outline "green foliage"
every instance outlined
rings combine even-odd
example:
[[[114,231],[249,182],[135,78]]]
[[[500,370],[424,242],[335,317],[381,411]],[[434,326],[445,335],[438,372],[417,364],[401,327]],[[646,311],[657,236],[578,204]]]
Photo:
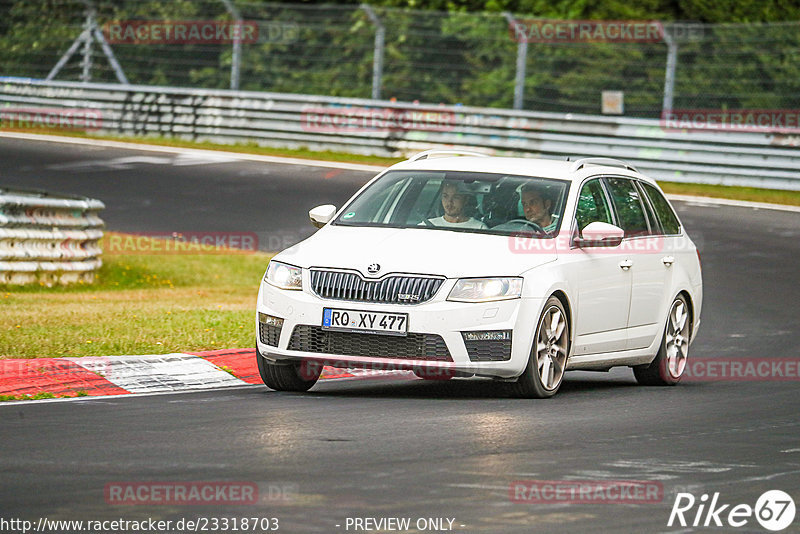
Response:
[[[523,18],[623,20],[690,20],[707,23],[749,22],[697,27],[695,35],[679,42],[674,108],[762,108],[795,109],[800,107],[800,66],[796,52],[800,44],[800,23],[800,14],[798,3],[792,0],[737,1],[725,0],[398,0],[373,1],[376,14],[386,29],[381,97],[408,101],[498,107],[512,106],[518,47],[501,12],[510,11]],[[242,45],[240,88],[246,90],[367,98],[371,96],[376,26],[356,2],[301,2],[278,4],[250,0],[235,2],[243,19],[263,25],[259,41]],[[531,42],[527,51],[524,110],[600,114],[600,93],[605,90],[625,90],[625,115],[657,118],[661,111],[667,48],[664,43]],[[0,75],[43,78],[81,31],[84,18],[83,3],[76,0],[0,0],[8,6],[7,16],[0,21]],[[233,46],[224,43],[196,45],[113,44],[114,51],[132,84],[212,88],[230,87]],[[100,25],[118,20],[233,20],[219,0],[152,0],[113,2],[99,0],[97,14]],[[95,45],[92,81],[116,81],[106,60]],[[81,72],[79,53],[64,68],[58,79],[76,80]],[[41,17],[43,3],[49,17]]]

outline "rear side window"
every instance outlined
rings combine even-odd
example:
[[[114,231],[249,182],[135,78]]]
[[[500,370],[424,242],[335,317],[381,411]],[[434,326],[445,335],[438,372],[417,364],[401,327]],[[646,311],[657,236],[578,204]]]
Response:
[[[656,213],[656,215],[666,235],[680,234],[680,224],[676,216],[669,203],[657,189],[651,185],[643,182],[640,182]]]
[[[593,179],[583,185],[579,195],[576,213],[576,218],[578,229],[581,232],[589,223],[598,221],[613,224],[611,216],[611,211],[599,179]]]
[[[635,185],[631,180],[623,178],[606,178],[612,199],[616,209],[620,226],[625,232],[626,237],[649,234],[649,229],[639,192]]]

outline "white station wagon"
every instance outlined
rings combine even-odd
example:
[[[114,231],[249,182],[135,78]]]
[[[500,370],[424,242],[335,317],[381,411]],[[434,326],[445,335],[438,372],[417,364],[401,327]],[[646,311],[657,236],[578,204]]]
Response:
[[[485,377],[511,383],[515,395],[543,398],[556,394],[567,370],[607,370],[615,366],[630,366],[640,384],[673,385],[680,380],[701,319],[702,285],[699,253],[656,183],[624,162],[606,158],[588,158],[572,161],[502,157],[452,151],[427,151],[393,166],[373,178],[339,210],[329,204],[310,210],[311,223],[320,228],[313,236],[276,255],[269,264],[259,290],[256,319],[258,368],[265,385],[280,391],[306,391],[316,383],[323,366],[413,371],[420,378]]]

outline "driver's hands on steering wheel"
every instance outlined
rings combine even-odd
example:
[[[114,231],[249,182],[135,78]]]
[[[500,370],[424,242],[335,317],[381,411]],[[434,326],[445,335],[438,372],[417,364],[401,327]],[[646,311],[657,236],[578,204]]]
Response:
[[[521,219],[515,219],[508,221],[503,225],[510,224],[514,223],[523,224],[531,229],[537,233],[546,234],[547,232],[538,224],[529,220],[519,218]]]

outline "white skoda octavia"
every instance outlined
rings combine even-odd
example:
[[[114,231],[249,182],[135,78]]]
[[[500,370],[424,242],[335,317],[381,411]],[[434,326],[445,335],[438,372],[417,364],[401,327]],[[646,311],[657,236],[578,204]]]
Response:
[[[630,366],[641,384],[672,385],[680,381],[700,322],[702,283],[698,251],[656,183],[624,162],[600,157],[569,161],[495,157],[460,152],[428,151],[386,169],[357,192],[340,211],[329,205],[313,208],[308,215],[319,230],[310,238],[276,255],[269,264],[259,290],[256,319],[258,368],[265,385],[280,391],[305,391],[316,383],[323,366],[410,370],[422,378],[486,377],[509,382],[518,396],[544,398],[556,394],[568,370],[607,370],[615,366]]]

